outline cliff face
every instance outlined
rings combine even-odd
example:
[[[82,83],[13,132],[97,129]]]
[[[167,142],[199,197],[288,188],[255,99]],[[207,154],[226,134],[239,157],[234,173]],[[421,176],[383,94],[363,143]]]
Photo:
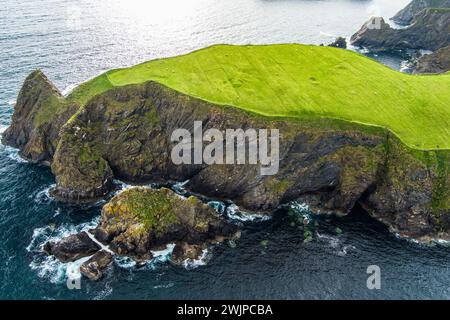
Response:
[[[52,192],[59,199],[71,201],[87,200],[105,195],[111,190],[113,177],[132,182],[169,181],[189,181],[186,187],[193,192],[216,198],[230,199],[246,210],[268,212],[292,200],[305,201],[317,213],[339,212],[347,213],[358,203],[367,209],[373,216],[389,225],[393,231],[425,241],[438,236],[447,239],[450,228],[449,211],[449,155],[447,151],[431,152],[411,151],[386,130],[331,120],[313,118],[303,121],[281,121],[255,116],[231,107],[217,106],[180,93],[154,82],[117,88],[96,96],[59,128],[53,123],[50,129],[60,133],[51,166],[58,185]],[[280,130],[280,166],[278,174],[271,176],[261,176],[259,165],[174,165],[171,159],[171,150],[174,145],[170,140],[173,130],[183,128],[192,133],[194,121],[202,121],[204,130],[211,128],[220,129],[275,128]],[[25,112],[18,107],[29,105],[18,103],[13,128],[29,127],[28,117],[18,117]],[[11,128],[5,143],[17,141],[20,131]],[[29,134],[17,147],[26,146],[31,142]],[[43,150],[42,154],[53,155],[54,140],[48,150]]]
[[[395,22],[401,25],[407,25],[412,23],[416,15],[420,13],[423,10],[429,8],[450,8],[450,0],[413,0],[403,9],[396,14],[392,19]]]
[[[430,54],[425,55],[421,56],[415,64],[413,71],[413,73],[419,74],[420,73],[444,73],[450,71],[450,46],[447,46],[436,51]]]
[[[403,29],[393,29],[381,18],[373,18],[363,25],[361,29],[350,38],[353,45],[382,51],[386,51],[400,49],[426,49],[435,50],[450,45],[450,9],[427,9],[422,11],[414,17],[413,24],[407,28]]]
[[[20,149],[20,155],[30,161],[44,163],[49,163],[53,157],[59,138],[59,130],[67,121],[72,114],[77,110],[78,106],[67,104],[64,98],[57,89],[47,78],[41,71],[37,70],[29,75],[26,79],[19,94],[15,107],[11,125],[4,133],[2,137],[2,143]]]

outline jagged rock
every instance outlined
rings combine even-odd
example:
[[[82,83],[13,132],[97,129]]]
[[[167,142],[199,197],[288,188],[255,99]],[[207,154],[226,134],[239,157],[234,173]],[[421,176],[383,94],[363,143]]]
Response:
[[[77,260],[81,258],[89,256],[95,253],[101,249],[99,245],[90,238],[86,232],[82,232],[64,238],[57,243],[51,242],[47,242],[44,246],[44,251],[51,255],[55,256],[58,259],[63,262],[72,262]]]
[[[413,0],[403,9],[396,14],[392,19],[396,23],[402,25],[407,25],[412,23],[416,15],[422,11],[427,8],[450,8],[450,0]]]
[[[345,38],[343,37],[338,37],[333,43],[329,44],[329,46],[334,47],[345,49],[347,48],[347,42]]]
[[[422,73],[444,73],[450,71],[450,46],[447,46],[436,51],[430,54],[426,54],[420,57],[415,64],[413,69],[413,73],[417,74]]]
[[[450,45],[450,10],[446,9],[426,9],[415,16],[413,24],[407,28],[403,29],[393,29],[385,22],[383,18],[376,17],[372,18],[362,26],[360,30],[351,37],[351,42],[353,45],[367,48],[375,50],[386,51],[401,49],[424,49],[435,50]]]
[[[80,266],[80,270],[81,274],[91,280],[96,281],[102,278],[103,272],[108,266],[112,261],[113,255],[105,250],[101,250],[94,254],[90,259],[85,262]]]
[[[190,245],[186,243],[177,243],[172,252],[171,261],[176,264],[179,265],[183,264],[183,262],[189,259],[190,260],[194,260],[199,258],[203,253],[204,247],[200,245]]]
[[[238,236],[238,227],[223,220],[209,207],[194,197],[184,199],[172,191],[164,188],[157,190],[144,187],[136,187],[124,191],[112,199],[102,210],[101,221],[95,232],[96,239],[108,245],[116,254],[128,256],[138,261],[146,260],[151,258],[151,250],[158,249],[165,245],[175,242],[196,245],[203,245]]]
[[[49,164],[52,158],[59,140],[59,131],[62,127],[76,110],[78,106],[66,102],[58,90],[39,69],[31,73],[26,79],[19,94],[14,110],[11,124],[3,134],[2,139],[2,143],[20,149],[20,155],[25,158],[33,162]]]

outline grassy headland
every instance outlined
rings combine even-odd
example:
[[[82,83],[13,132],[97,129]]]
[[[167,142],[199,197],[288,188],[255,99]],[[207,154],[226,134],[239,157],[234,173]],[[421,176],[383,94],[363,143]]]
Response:
[[[111,70],[77,87],[68,98],[83,105],[94,96],[115,87],[154,81],[178,91],[216,104],[233,106],[262,116],[301,119],[313,117],[337,119],[389,129],[411,148],[423,150],[450,149],[450,74],[438,75],[410,75],[398,72],[364,56],[350,51],[327,47],[292,44],[247,46],[218,45],[199,50],[185,55],[149,61],[129,68]]]

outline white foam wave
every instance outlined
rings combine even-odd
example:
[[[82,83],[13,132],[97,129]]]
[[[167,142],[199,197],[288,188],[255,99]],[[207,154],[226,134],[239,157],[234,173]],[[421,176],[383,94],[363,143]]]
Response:
[[[50,256],[43,252],[42,248],[45,243],[49,241],[53,241],[56,242],[67,236],[78,233],[82,231],[87,231],[97,225],[99,221],[99,217],[96,218],[88,222],[77,225],[69,224],[65,224],[58,227],[52,224],[44,227],[34,229],[31,241],[29,245],[25,248],[28,252],[33,253],[33,259],[29,265],[31,269],[37,271],[37,275],[42,278],[48,279],[51,283],[64,283],[69,276],[73,279],[81,275],[79,272],[80,265],[91,257],[86,257],[70,263],[62,263],[54,257]]]
[[[0,135],[4,133],[8,127],[7,125],[0,125]]]
[[[235,220],[243,222],[255,222],[266,221],[271,219],[271,215],[253,213],[249,213],[243,212],[239,210],[239,207],[234,204],[233,204],[228,207],[227,207],[226,211],[227,217],[233,220]]]
[[[3,150],[1,150],[8,158],[19,163],[28,163],[28,161],[24,159],[19,156],[19,150],[11,147],[9,146],[3,146]]]
[[[53,199],[50,194],[50,190],[57,185],[53,184],[46,187],[40,191],[36,193],[36,194],[34,197],[34,201],[39,204],[46,203],[53,201]],[[55,216],[58,215],[61,212],[56,212]],[[60,209],[58,207],[57,211]]]
[[[170,288],[174,286],[174,282],[173,284],[172,282],[167,284],[157,285],[153,286],[154,289],[165,289]]]
[[[224,203],[220,201],[209,201],[207,204],[207,205],[215,210],[215,211],[221,215],[225,213],[226,211],[226,207],[225,203]]]
[[[172,188],[175,192],[181,195],[183,195],[187,192],[184,187],[189,181],[190,180],[187,180],[183,182],[178,182],[173,185]]]
[[[316,232],[316,235],[318,239],[322,239],[323,240],[328,241],[329,245],[334,251],[335,254],[342,257],[346,256],[348,252],[358,249],[355,246],[342,244],[342,241],[337,237],[329,235],[323,234],[318,233],[320,232]]]
[[[122,256],[117,256],[117,254],[114,258],[114,260],[117,266],[124,269],[131,269],[135,267],[136,266],[136,262],[132,259],[128,257]]]
[[[202,254],[196,259],[187,259],[183,261],[183,267],[184,265],[185,269],[190,270],[197,268],[197,267],[206,265],[209,260],[211,259],[211,255],[209,253],[208,249],[203,249]]]
[[[153,258],[145,262],[143,266],[139,264],[140,269],[145,269],[145,267],[152,269],[155,269],[157,264],[166,262],[170,260],[175,244],[172,243],[167,245],[165,249],[159,250],[151,251]],[[122,256],[115,256],[114,260],[117,266],[124,269],[134,269],[137,267],[137,263],[132,259],[128,257]]]
[[[15,99],[12,99],[8,100],[7,104],[8,102],[8,105],[12,106],[16,104],[16,100]]]

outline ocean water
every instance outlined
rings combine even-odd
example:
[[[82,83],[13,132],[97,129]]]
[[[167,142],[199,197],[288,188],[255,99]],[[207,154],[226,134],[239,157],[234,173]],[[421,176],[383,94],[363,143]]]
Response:
[[[173,266],[167,258],[171,248],[158,253],[156,259],[139,268],[127,259],[117,259],[100,282],[81,280],[81,290],[68,290],[66,280],[67,271],[78,266],[60,263],[40,252],[43,242],[96,226],[103,202],[88,206],[58,203],[49,197],[48,190],[55,182],[48,168],[27,163],[19,158],[16,150],[0,145],[0,299],[76,299],[247,298],[312,299],[355,298],[450,298],[450,249],[444,244],[425,246],[399,239],[358,209],[346,217],[310,217],[306,208],[300,204],[280,210],[271,220],[255,216],[245,218],[230,206],[215,201],[210,204],[244,229],[240,240],[211,248],[199,261],[192,261],[181,267]],[[330,42],[337,36],[350,36],[372,15],[391,16],[406,4],[408,0],[389,1],[313,0],[182,0],[149,1],[0,0],[0,133],[8,126],[18,91],[26,75],[38,67],[66,94],[76,85],[108,69],[131,65],[150,59],[184,53],[210,44],[221,43],[247,44],[296,42],[317,44]],[[366,285],[368,265],[378,265],[381,270],[381,290],[369,290]],[[371,56],[394,68],[400,69],[404,63],[400,57],[385,55]],[[310,219],[306,229],[296,222],[298,217]],[[309,241],[305,242],[305,230]]]

